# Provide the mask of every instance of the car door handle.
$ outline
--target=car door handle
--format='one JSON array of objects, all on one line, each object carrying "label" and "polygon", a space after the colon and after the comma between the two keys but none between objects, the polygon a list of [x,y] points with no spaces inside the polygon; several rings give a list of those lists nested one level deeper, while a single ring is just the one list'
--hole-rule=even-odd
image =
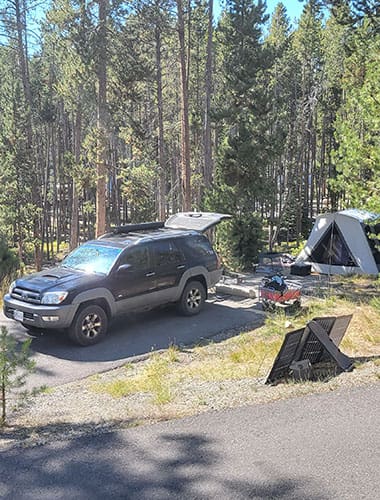
[{"label": "car door handle", "polygon": [[147,277],[151,277],[155,275],[157,273],[153,272],[147,272],[145,276]]},{"label": "car door handle", "polygon": [[178,270],[186,268],[185,267],[185,265],[178,265],[177,268]]}]

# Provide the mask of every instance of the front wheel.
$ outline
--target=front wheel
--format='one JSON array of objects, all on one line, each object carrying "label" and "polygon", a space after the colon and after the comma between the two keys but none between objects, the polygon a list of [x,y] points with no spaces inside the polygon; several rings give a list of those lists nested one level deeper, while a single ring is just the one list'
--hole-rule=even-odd
[{"label": "front wheel", "polygon": [[204,286],[201,282],[197,281],[190,281],[185,287],[178,303],[178,309],[181,314],[188,316],[196,315],[202,310],[206,297],[206,291]]},{"label": "front wheel", "polygon": [[106,334],[108,323],[108,319],[104,309],[97,305],[88,305],[77,312],[71,325],[68,331],[69,337],[73,342],[79,345],[84,346],[92,345],[100,341],[102,337]]}]

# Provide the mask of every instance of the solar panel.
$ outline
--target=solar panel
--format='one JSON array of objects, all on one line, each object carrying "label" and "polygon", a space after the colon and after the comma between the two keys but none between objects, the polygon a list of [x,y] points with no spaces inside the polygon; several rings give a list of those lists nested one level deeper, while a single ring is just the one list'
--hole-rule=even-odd
[{"label": "solar panel", "polygon": [[329,334],[330,339],[332,340],[337,347],[339,346],[346,332],[350,322],[352,318],[352,315],[347,315],[345,316],[337,317],[335,321]]},{"label": "solar panel", "polygon": [[289,372],[289,368],[294,359],[305,329],[303,328],[286,334],[282,345],[278,354],[274,362],[273,366],[269,375],[267,379],[266,383],[271,383],[277,380],[287,376]]},{"label": "solar panel", "polygon": [[319,324],[318,322],[312,320],[312,321],[308,323],[308,326],[312,332],[317,338],[320,343],[322,344],[324,349],[329,353],[331,357],[342,370],[348,371],[352,368],[353,364],[352,360],[347,356],[339,350],[339,349],[330,338]]},{"label": "solar panel", "polygon": [[[330,338],[335,345],[335,346],[339,347],[340,344],[346,332],[350,322],[352,318],[352,315],[347,315],[334,318],[328,318],[331,319],[335,319],[332,324],[328,331],[328,334]],[[331,359],[331,357],[325,349],[322,355],[320,361],[326,361]],[[327,330],[322,320],[326,318],[314,318],[319,323]]]},{"label": "solar panel", "polygon": [[303,328],[286,334],[283,343],[265,383],[271,383],[282,378],[286,378],[290,373],[290,365],[295,362],[303,360],[308,360],[311,365],[315,364],[324,360],[334,360],[342,370],[349,371],[352,367],[352,360],[340,351],[338,347],[344,336],[352,316],[352,315],[337,317],[328,317],[316,318],[311,321]]}]

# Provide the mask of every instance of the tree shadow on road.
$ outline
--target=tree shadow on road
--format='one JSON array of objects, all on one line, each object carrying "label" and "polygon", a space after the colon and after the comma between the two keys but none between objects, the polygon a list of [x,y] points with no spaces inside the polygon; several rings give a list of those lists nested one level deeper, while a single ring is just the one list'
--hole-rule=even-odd
[{"label": "tree shadow on road", "polygon": [[[3,500],[14,499],[20,500],[33,498],[46,499],[106,499],[111,498],[147,500],[161,499],[262,499],[275,498],[320,500],[329,498],[328,494],[322,491],[320,485],[303,477],[289,479],[264,462],[254,462],[243,472],[236,470],[225,453],[221,452],[219,443],[199,433],[167,433],[161,430],[160,424],[149,429],[133,429],[83,437],[66,441],[54,441],[47,445],[22,449],[16,448],[0,452],[0,495]],[[71,426],[62,425],[61,432],[73,430]]]}]

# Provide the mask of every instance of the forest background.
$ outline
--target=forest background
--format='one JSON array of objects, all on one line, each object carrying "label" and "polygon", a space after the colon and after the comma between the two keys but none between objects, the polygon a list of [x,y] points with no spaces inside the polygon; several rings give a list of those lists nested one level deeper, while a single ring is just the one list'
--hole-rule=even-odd
[{"label": "forest background", "polygon": [[[285,5],[279,3],[269,19],[264,1],[228,0],[219,6],[216,20],[214,0],[54,0],[48,3],[29,0],[0,0],[0,230],[5,248],[14,247],[18,258],[40,269],[44,259],[51,259],[65,244],[74,249],[80,242],[104,233],[109,227],[125,223],[165,219],[169,214],[182,210],[212,210],[235,215],[225,227],[222,240],[226,252],[231,251],[243,267],[253,261],[265,234],[266,244],[271,250],[279,239],[300,241],[308,234],[314,217],[324,211],[352,207],[380,213],[380,9],[376,0],[360,1],[339,0],[303,2],[303,11],[296,26],[291,25]],[[36,31],[36,15],[40,21]]]}]

